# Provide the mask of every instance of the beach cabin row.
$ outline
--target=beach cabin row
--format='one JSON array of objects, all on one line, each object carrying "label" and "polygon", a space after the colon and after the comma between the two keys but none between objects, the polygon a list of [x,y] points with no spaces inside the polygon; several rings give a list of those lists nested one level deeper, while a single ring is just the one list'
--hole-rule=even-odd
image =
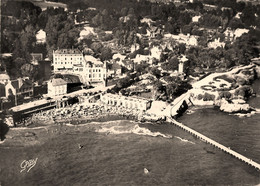
[{"label": "beach cabin row", "polygon": [[147,99],[143,98],[135,97],[127,97],[125,96],[108,93],[101,96],[101,101],[105,104],[113,106],[122,107],[128,109],[134,109],[144,111],[148,110],[151,106],[151,101]]}]

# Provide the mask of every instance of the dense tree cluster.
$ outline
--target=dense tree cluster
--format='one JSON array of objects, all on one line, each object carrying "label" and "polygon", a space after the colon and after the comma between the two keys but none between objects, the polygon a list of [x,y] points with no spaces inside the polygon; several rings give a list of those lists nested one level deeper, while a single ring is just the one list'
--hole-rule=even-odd
[{"label": "dense tree cluster", "polygon": [[[69,15],[61,8],[53,9],[55,8],[48,8],[44,11],[30,2],[18,1],[8,1],[3,3],[2,20],[3,29],[1,33],[2,44],[1,47],[1,53],[12,53],[12,57],[8,59],[2,59],[1,61],[2,65],[10,76],[12,78],[16,78],[22,76],[28,76],[35,79],[37,73],[30,63],[31,61],[31,53],[36,52],[43,53],[45,58],[48,52],[50,58],[53,49],[62,48],[69,48],[76,46],[79,35],[79,31],[74,24],[74,17]],[[36,34],[41,28],[47,33],[46,44],[36,43]]]},{"label": "dense tree cluster", "polygon": [[[2,24],[5,26],[1,33],[1,52],[13,53],[12,62],[6,62],[2,65],[11,75],[15,73],[9,67],[11,63],[16,71],[24,65],[30,62],[30,53],[39,51],[51,57],[53,50],[59,48],[67,48],[78,47],[84,51],[95,55],[103,60],[111,59],[112,55],[112,50],[108,47],[103,45],[101,42],[115,40],[118,45],[129,47],[134,44],[140,44],[140,49],[130,55],[134,58],[136,54],[146,54],[147,41],[139,36],[146,33],[153,27],[162,29],[166,33],[178,34],[181,33],[199,36],[198,42],[200,46],[187,49],[186,46],[181,44],[173,47],[175,51],[165,52],[161,56],[161,61],[168,61],[161,66],[165,69],[177,70],[178,56],[185,54],[188,58],[190,67],[200,67],[209,69],[214,68],[228,68],[238,64],[247,64],[251,58],[259,55],[256,46],[259,41],[260,13],[260,5],[247,4],[233,0],[211,0],[195,1],[192,3],[186,3],[176,7],[174,3],[153,3],[149,1],[123,0],[115,0],[111,1],[103,0],[90,0],[86,1],[70,0],[53,0],[58,2],[67,3],[70,13],[66,12],[61,8],[48,8],[44,11],[30,2],[8,1],[2,4]],[[235,31],[238,28],[246,28],[251,31],[244,35],[233,43],[226,42],[225,48],[211,49],[207,48],[208,42],[213,40],[219,38],[221,42],[225,41],[225,37],[223,33],[228,27]],[[75,26],[75,19],[79,23],[88,21],[90,25],[102,31],[98,32],[98,36],[89,36],[78,42],[79,32],[79,28]],[[47,39],[46,44],[37,44],[35,34],[42,28],[47,34]],[[145,64],[141,64],[135,68],[142,74],[141,68],[148,70]],[[148,18],[153,21],[149,24],[145,22],[141,23],[141,18]],[[192,22],[192,17],[197,15],[201,16],[198,22]],[[110,30],[113,34],[105,34],[104,30]],[[30,69],[33,73],[33,69],[26,65],[23,69]],[[215,30],[213,34],[206,31],[208,30]],[[86,51],[86,46],[92,49]],[[240,18],[236,15],[240,12]],[[156,70],[152,71],[156,74]]]},{"label": "dense tree cluster", "polygon": [[47,34],[46,39],[47,48],[49,56],[51,56],[53,50],[59,48],[71,48],[77,45],[77,39],[79,36],[79,31],[78,29],[74,27],[74,18],[69,16],[64,12],[61,13],[56,15],[51,16],[50,15],[46,24],[45,30]]},{"label": "dense tree cluster", "polygon": [[172,100],[191,89],[192,87],[187,81],[183,81],[180,77],[176,76],[177,77],[166,76],[162,78],[168,83],[166,84],[164,86],[160,80],[155,80],[153,87],[154,98],[158,100],[161,96],[161,99],[165,99]]}]

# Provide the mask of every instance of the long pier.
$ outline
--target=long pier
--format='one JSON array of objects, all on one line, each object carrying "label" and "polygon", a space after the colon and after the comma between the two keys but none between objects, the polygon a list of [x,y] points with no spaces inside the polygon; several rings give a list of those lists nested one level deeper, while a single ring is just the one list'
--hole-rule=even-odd
[{"label": "long pier", "polygon": [[192,129],[186,126],[181,123],[177,122],[177,121],[170,118],[170,121],[176,126],[191,134],[201,140],[229,154],[253,167],[257,169],[258,170],[260,170],[260,164],[259,164],[252,160],[240,154],[229,148],[224,146],[219,143]]}]

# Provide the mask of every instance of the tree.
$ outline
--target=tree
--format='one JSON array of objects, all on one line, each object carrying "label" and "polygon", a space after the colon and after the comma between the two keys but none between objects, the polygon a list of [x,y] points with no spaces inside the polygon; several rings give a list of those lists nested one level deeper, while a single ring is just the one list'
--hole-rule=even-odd
[{"label": "tree", "polygon": [[46,30],[46,44],[49,56],[50,58],[52,55],[52,50],[58,48],[70,48],[76,45],[77,43],[77,39],[79,35],[79,31],[78,29],[74,27],[74,20],[63,11],[59,11],[61,12],[57,15],[49,16],[48,21],[46,25],[45,32]]},{"label": "tree", "polygon": [[186,50],[186,44],[184,43],[180,43],[178,46],[179,54],[184,54]]},{"label": "tree", "polygon": [[101,59],[103,61],[112,59],[113,53],[112,55],[112,50],[111,49],[107,47],[103,47],[101,50],[100,60]]},{"label": "tree", "polygon": [[256,21],[255,11],[254,7],[252,5],[248,4],[248,6],[246,6],[242,12],[242,14],[240,16],[241,21],[248,27],[252,26],[250,25],[254,25],[256,24],[255,19]]},{"label": "tree", "polygon": [[167,22],[165,25],[165,31],[170,33],[173,34],[177,34],[179,29],[179,27],[176,22],[171,22],[173,23]]},{"label": "tree", "polygon": [[235,17],[231,19],[228,26],[233,30],[236,30],[238,28],[244,28],[244,24],[242,23],[241,19],[235,18]]},{"label": "tree", "polygon": [[185,11],[184,12],[180,14],[178,21],[179,24],[182,25],[188,25],[192,20],[192,18],[189,12]]},{"label": "tree", "polygon": [[91,44],[90,47],[95,53],[100,53],[102,48],[103,48],[103,45],[99,42],[95,42]]},{"label": "tree", "polygon": [[45,29],[46,25],[48,21],[49,14],[47,13],[49,13],[47,10],[42,12],[41,13],[38,17],[38,21],[37,24],[40,29]]},{"label": "tree", "polygon": [[238,12],[242,12],[246,6],[245,2],[241,1],[240,1],[236,3],[236,11]]},{"label": "tree", "polygon": [[177,91],[177,87],[178,88],[176,83],[170,83],[166,85],[166,91],[167,95],[171,100],[173,98]]},{"label": "tree", "polygon": [[155,77],[156,75],[156,78],[160,78],[161,76],[161,72],[157,67],[153,67],[150,71],[151,71],[151,75],[152,73]]},{"label": "tree", "polygon": [[143,63],[135,65],[135,71],[141,74],[148,72],[147,71],[147,67],[149,67],[149,64],[145,63]]},{"label": "tree", "polygon": [[210,14],[206,13],[208,14],[204,14],[199,20],[199,23],[200,25],[205,27],[208,28],[217,29],[220,25],[221,27],[221,18],[217,16]]},{"label": "tree", "polygon": [[9,73],[11,74],[9,75],[15,78],[20,77],[21,77],[21,67],[25,64],[27,63],[25,59],[21,58],[17,58],[13,61],[12,66]]},{"label": "tree", "polygon": [[28,75],[30,79],[35,79],[37,74],[37,72],[36,67],[35,67],[31,64],[25,64],[21,66],[21,72],[24,77],[28,77]]},{"label": "tree", "polygon": [[155,91],[162,93],[164,90],[165,92],[165,89],[161,81],[158,80],[154,82],[153,87]]},{"label": "tree", "polygon": [[202,62],[203,67],[206,67],[208,69],[213,68],[215,64],[215,60],[211,57],[213,56],[208,55],[208,52],[207,51],[203,51],[202,53],[201,51],[200,58],[199,58]]},{"label": "tree", "polygon": [[192,26],[190,25],[184,25],[181,29],[182,33],[186,35],[189,34],[191,34],[192,28]]},{"label": "tree", "polygon": [[22,32],[19,37],[19,39],[18,37],[14,43],[13,57],[16,58],[22,58],[29,62],[31,57],[30,58],[30,54],[36,43],[36,39],[34,27],[32,25],[28,25]]},{"label": "tree", "polygon": [[173,57],[169,60],[168,69],[173,71],[178,70],[179,60],[177,57]]},{"label": "tree", "polygon": [[152,90],[153,94],[153,98],[156,100],[157,100],[159,96],[163,94],[165,92],[165,88],[162,83],[162,82],[158,80],[154,82],[153,87],[153,92]]}]

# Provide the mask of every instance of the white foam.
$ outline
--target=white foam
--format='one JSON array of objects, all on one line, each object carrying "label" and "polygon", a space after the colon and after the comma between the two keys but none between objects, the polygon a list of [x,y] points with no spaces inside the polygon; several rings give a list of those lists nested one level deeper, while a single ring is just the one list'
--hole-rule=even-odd
[{"label": "white foam", "polygon": [[176,136],[173,136],[178,139],[179,139],[183,142],[194,144],[195,144],[195,143],[186,139]]},{"label": "white foam", "polygon": [[124,130],[124,126],[118,126],[106,127],[102,127],[102,128],[97,130],[97,132],[100,132],[110,134],[129,134],[131,133],[139,135],[144,135],[156,137],[159,136],[166,138],[172,138],[172,136],[170,135],[166,135],[159,132],[153,132],[148,129],[140,127],[139,125],[135,125],[132,127]]}]

